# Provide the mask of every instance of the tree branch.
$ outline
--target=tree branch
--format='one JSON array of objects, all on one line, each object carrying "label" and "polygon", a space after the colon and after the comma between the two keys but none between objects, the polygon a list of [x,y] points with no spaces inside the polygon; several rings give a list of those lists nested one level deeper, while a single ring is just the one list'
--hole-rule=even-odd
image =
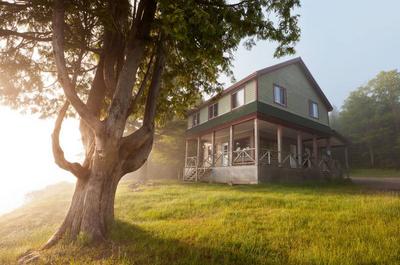
[{"label": "tree branch", "polygon": [[52,149],[55,162],[59,167],[70,172],[78,178],[81,179],[86,179],[89,174],[88,168],[83,168],[80,164],[75,162],[73,164],[65,159],[64,153],[60,145],[59,138],[60,133],[63,121],[70,103],[67,101],[63,106],[59,113],[55,123],[55,126],[52,135]]},{"label": "tree branch", "polygon": [[65,13],[63,0],[55,0],[52,22],[53,28],[53,48],[56,65],[58,73],[58,79],[61,85],[68,100],[72,105],[81,117],[94,131],[99,132],[102,130],[103,126],[100,120],[90,112],[86,106],[78,96],[72,83],[68,75],[64,54],[64,13]]},{"label": "tree branch", "polygon": [[154,134],[154,120],[156,112],[157,101],[160,90],[161,84],[161,78],[164,67],[165,60],[161,43],[160,41],[157,50],[157,56],[155,64],[153,71],[152,78],[146,102],[145,112],[142,127],[136,131],[122,139],[121,152],[121,157],[126,157],[135,150],[145,143],[148,139],[152,139]]},{"label": "tree branch", "polygon": [[244,4],[248,4],[256,1],[252,0],[243,0],[236,3],[228,4],[215,3],[211,2],[198,0],[199,3],[204,5],[220,7],[228,7],[233,8],[241,6]]},{"label": "tree branch", "polygon": [[20,37],[24,39],[38,41],[45,42],[49,42],[53,39],[50,37],[39,37],[43,35],[48,35],[52,33],[48,32],[20,32],[4,29],[0,29],[0,37],[11,36],[13,36]]},{"label": "tree branch", "polygon": [[151,25],[154,19],[156,8],[156,2],[152,0],[140,1],[138,9],[143,9],[143,15],[138,14],[137,20],[131,30],[128,43],[126,57],[124,64],[118,78],[117,85],[108,113],[108,117],[106,123],[106,128],[113,128],[112,133],[108,136],[119,140],[122,136],[125,128],[126,119],[131,100],[132,89],[136,80],[136,73],[145,52],[145,43],[149,36]]},{"label": "tree branch", "polygon": [[[99,116],[101,111],[104,104],[104,100],[106,93],[106,88],[104,82],[103,74],[104,60],[104,51],[100,56],[99,61],[93,82],[90,90],[86,104],[87,107],[91,113],[97,117]],[[94,151],[94,134],[87,125],[85,121],[81,120],[80,123],[80,129],[82,138],[82,142],[85,148],[85,160],[83,164],[84,167],[89,167]]]},{"label": "tree branch", "polygon": [[155,55],[154,51],[153,54],[151,56],[150,61],[147,68],[143,79],[137,92],[132,99],[130,105],[129,109],[128,109],[126,118],[126,120],[133,111],[137,103],[144,91],[146,87],[146,84],[150,76],[150,73],[153,62]]},{"label": "tree branch", "polygon": [[128,157],[124,163],[122,169],[123,173],[121,177],[126,174],[135,171],[141,167],[147,160],[150,153],[152,149],[153,141],[153,133],[151,137],[145,140],[142,144],[137,150],[136,152],[132,152],[130,156],[128,156]]},{"label": "tree branch", "polygon": [[152,128],[154,127],[154,120],[156,112],[157,101],[161,86],[161,79],[164,68],[165,60],[163,52],[162,39],[160,40],[157,46],[157,55],[150,86],[149,91],[146,102],[145,112],[144,114],[143,125]]}]

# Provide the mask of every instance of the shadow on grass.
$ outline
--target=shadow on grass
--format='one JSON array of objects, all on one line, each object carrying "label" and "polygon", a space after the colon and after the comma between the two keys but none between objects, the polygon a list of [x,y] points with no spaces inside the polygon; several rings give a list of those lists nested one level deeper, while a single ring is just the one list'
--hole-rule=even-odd
[{"label": "shadow on grass", "polygon": [[250,255],[241,254],[239,250],[240,246],[232,246],[232,250],[223,249],[217,249],[201,246],[196,243],[184,242],[174,239],[167,239],[161,238],[132,224],[119,220],[117,220],[113,228],[112,235],[112,240],[118,247],[120,252],[119,255],[124,257],[124,261],[130,264],[213,264],[217,265],[224,264],[255,264],[259,263]]}]

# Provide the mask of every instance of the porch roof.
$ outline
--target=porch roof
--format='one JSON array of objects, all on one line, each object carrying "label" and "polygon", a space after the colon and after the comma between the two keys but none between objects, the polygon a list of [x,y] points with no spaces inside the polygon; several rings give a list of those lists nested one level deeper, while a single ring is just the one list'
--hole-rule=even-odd
[{"label": "porch roof", "polygon": [[271,105],[258,101],[253,102],[242,106],[241,107],[219,116],[187,130],[187,136],[193,136],[208,133],[214,130],[217,130],[228,127],[231,125],[240,123],[247,120],[253,119],[256,117],[262,120],[268,121],[292,128],[308,132],[322,136],[332,136],[335,132],[328,126],[323,124],[275,107]]}]

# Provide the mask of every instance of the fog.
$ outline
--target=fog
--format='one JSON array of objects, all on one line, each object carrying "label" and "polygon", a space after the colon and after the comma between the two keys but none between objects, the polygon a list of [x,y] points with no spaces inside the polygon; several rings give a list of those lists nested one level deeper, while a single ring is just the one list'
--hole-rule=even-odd
[{"label": "fog", "polygon": [[[33,115],[24,115],[5,107],[0,107],[0,177],[1,181],[0,190],[0,215],[12,210],[23,204],[26,194],[32,191],[41,189],[47,186],[61,181],[74,182],[74,177],[69,173],[57,167],[54,163],[51,151],[51,144],[50,137],[54,121],[51,119],[43,120]],[[67,157],[71,159],[79,159],[81,150],[80,144],[79,133],[77,129],[78,123],[76,120],[69,119],[64,122],[61,136],[61,140]]]}]

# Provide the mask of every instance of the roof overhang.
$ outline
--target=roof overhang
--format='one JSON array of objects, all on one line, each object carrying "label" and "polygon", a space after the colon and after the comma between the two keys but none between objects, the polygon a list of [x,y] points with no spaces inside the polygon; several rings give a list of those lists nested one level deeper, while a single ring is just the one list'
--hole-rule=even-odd
[{"label": "roof overhang", "polygon": [[278,124],[298,130],[303,131],[323,137],[329,137],[335,132],[327,125],[321,123],[275,107],[266,103],[254,101],[254,102],[244,105],[239,108],[224,114],[187,130],[187,136],[195,136],[202,135],[234,125],[252,119],[257,118],[274,123]]}]

